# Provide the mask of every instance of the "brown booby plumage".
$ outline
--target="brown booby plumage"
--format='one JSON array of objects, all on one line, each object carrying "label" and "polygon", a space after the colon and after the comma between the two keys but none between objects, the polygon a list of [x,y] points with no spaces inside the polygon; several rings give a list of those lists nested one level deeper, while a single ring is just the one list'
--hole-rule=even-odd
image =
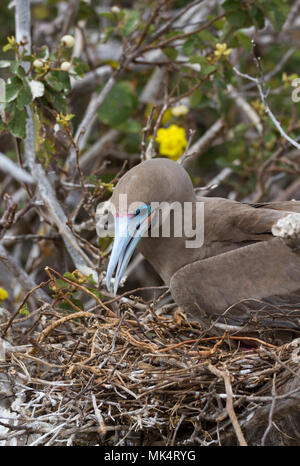
[{"label": "brown booby plumage", "polygon": [[[112,277],[115,272],[114,287],[116,291],[136,246],[170,288],[173,298],[186,313],[209,328],[216,321],[221,328],[225,323],[236,326],[247,324],[251,328],[258,326],[258,321],[274,327],[300,328],[300,201],[293,201],[252,205],[225,199],[196,197],[189,175],[182,166],[167,159],[153,159],[142,163],[130,170],[121,178],[114,191],[111,202],[116,212],[116,229],[113,249],[107,272],[107,286],[111,287]],[[171,222],[170,237],[151,237],[149,228],[155,217],[152,205],[157,202],[174,203],[183,207],[192,205],[191,223],[198,228],[203,226],[195,223],[197,205],[204,205],[204,242],[200,247],[186,248],[186,235],[177,236]],[[162,228],[160,216],[156,216],[156,223]],[[125,209],[122,203],[125,194],[127,202]]]}]

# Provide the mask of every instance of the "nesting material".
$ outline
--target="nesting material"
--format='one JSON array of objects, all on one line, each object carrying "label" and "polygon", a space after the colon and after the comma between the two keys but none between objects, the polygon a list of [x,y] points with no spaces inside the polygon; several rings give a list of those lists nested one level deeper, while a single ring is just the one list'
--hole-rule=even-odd
[{"label": "nesting material", "polygon": [[[130,295],[125,302],[123,298],[107,299],[104,305],[85,305],[83,309],[63,309],[56,298],[52,304],[44,304],[31,318],[19,316],[12,321],[2,321],[0,330],[10,342],[0,360],[1,407],[0,441],[7,445],[209,445],[267,444],[270,439],[268,428],[270,409],[277,427],[285,408],[285,417],[299,407],[299,390],[285,388],[299,367],[299,338],[284,344],[269,343],[268,336],[230,335],[207,337],[199,324],[188,321],[179,308],[169,315],[169,306],[162,307]],[[253,439],[253,432],[259,433]]]}]

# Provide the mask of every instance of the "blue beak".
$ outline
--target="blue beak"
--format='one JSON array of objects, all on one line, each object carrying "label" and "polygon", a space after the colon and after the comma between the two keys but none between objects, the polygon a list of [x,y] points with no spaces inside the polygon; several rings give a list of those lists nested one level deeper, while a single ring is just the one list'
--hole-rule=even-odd
[{"label": "blue beak", "polygon": [[[116,295],[120,282],[126,271],[129,262],[139,241],[149,227],[149,220],[150,214],[148,209],[139,209],[135,214],[117,214],[115,218],[115,236],[112,250],[107,270],[106,279],[106,285],[108,290],[113,292]],[[114,283],[112,288],[112,278],[115,271]]]}]

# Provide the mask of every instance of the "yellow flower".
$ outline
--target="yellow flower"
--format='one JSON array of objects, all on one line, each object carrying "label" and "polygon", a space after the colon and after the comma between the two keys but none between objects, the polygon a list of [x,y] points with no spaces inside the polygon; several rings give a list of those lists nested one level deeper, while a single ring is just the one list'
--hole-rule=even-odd
[{"label": "yellow flower", "polygon": [[289,87],[293,80],[298,78],[298,75],[296,73],[290,74],[292,75],[287,75],[286,71],[285,73],[284,71],[282,74],[282,80],[284,84],[284,87]]},{"label": "yellow flower", "polygon": [[265,107],[263,103],[258,99],[255,100],[251,102],[252,107],[256,110],[259,115],[262,116],[265,112]]},{"label": "yellow flower", "polygon": [[72,114],[68,114],[64,115],[63,113],[60,113],[56,115],[56,122],[60,125],[65,128],[67,128],[69,125],[70,120],[76,115]]},{"label": "yellow flower", "polygon": [[228,56],[232,53],[232,49],[231,48],[227,48],[227,44],[225,43],[217,43],[216,45],[216,49],[214,50],[214,54],[217,60],[221,59],[223,55],[224,57]]},{"label": "yellow flower", "polygon": [[8,295],[7,291],[4,289],[0,287],[0,302],[6,299],[7,299]]},{"label": "yellow flower", "polygon": [[171,112],[173,116],[178,117],[183,116],[188,113],[189,109],[186,105],[182,104],[180,105],[178,105],[171,108]]},{"label": "yellow flower", "polygon": [[167,128],[161,128],[158,130],[156,140],[159,144],[159,151],[161,155],[164,155],[171,159],[175,161],[183,154],[184,150],[187,145],[187,141],[184,128],[180,127],[176,125],[172,125]]}]

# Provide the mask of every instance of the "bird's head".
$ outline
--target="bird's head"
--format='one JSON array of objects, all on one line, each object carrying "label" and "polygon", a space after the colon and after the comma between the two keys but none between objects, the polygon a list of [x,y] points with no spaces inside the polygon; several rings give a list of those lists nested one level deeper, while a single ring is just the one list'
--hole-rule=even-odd
[{"label": "bird's head", "polygon": [[183,167],[177,163],[167,159],[153,159],[141,163],[130,170],[119,180],[111,199],[115,220],[115,233],[113,247],[108,266],[106,278],[106,284],[109,290],[114,272],[115,274],[113,291],[115,295],[120,282],[125,272],[130,259],[138,243],[153,225],[155,217],[155,206],[159,203],[190,202],[194,200],[194,192],[192,183],[189,176]]}]

